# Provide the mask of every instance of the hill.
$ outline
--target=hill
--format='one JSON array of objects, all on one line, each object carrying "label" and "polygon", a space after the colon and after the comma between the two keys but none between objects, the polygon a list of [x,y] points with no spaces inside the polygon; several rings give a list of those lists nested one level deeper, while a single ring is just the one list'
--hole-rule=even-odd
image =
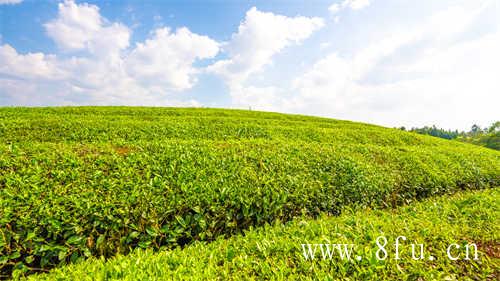
[{"label": "hill", "polygon": [[238,234],[247,229],[279,221],[290,221],[297,217],[316,217],[320,215],[337,215],[350,207],[391,208],[432,196],[449,194],[466,189],[480,189],[498,186],[500,181],[500,152],[467,144],[372,125],[323,118],[239,110],[106,107],[64,107],[60,108],[0,108],[0,209],[3,213],[0,219],[0,268],[2,276],[35,272],[96,256],[108,257],[127,253],[136,248],[155,249],[168,249],[190,244],[194,241],[211,241]]},{"label": "hill", "polygon": [[[456,140],[486,147],[491,148],[496,150],[500,150],[500,121],[496,121],[490,126],[486,128],[482,129],[477,125],[473,125],[470,130],[467,132],[455,130],[454,131],[437,128],[436,126],[431,126],[433,127],[426,126],[422,128],[413,128],[409,131],[413,132],[429,135],[446,139],[452,139]],[[401,130],[407,130],[403,127],[400,127]]]},{"label": "hill", "polygon": [[[347,210],[339,217],[322,216],[317,219],[299,219],[287,224],[277,223],[260,228],[246,231],[244,235],[237,235],[228,239],[219,239],[211,243],[195,243],[183,249],[155,252],[148,250],[137,250],[126,256],[118,256],[107,261],[100,259],[91,259],[83,263],[57,269],[49,274],[32,276],[31,280],[178,280],[186,279],[199,280],[240,280],[259,279],[298,280],[336,280],[340,279],[359,280],[496,280],[499,275],[498,266],[500,251],[498,245],[500,229],[500,212],[498,208],[500,193],[497,189],[470,192],[464,192],[450,196],[439,197],[392,210]],[[349,260],[340,258],[335,250],[332,258],[323,259],[321,248],[317,248],[313,259],[304,257],[302,243],[346,243],[355,245]],[[388,257],[384,260],[377,260],[377,237],[385,237],[391,242],[385,247]],[[422,243],[425,247],[423,260],[412,260],[412,244]],[[404,236],[407,240],[402,240],[399,249],[400,261],[395,260],[394,238]],[[447,248],[454,243],[461,246],[458,250],[454,247],[450,255],[458,260],[453,262],[447,255]],[[466,260],[466,244],[478,246],[476,261],[474,248],[470,248],[470,260]],[[358,255],[363,258],[357,260]]]}]

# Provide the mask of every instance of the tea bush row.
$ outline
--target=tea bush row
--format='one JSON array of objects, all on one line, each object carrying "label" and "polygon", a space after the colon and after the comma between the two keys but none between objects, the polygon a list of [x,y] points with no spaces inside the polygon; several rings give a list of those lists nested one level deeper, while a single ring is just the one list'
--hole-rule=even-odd
[{"label": "tea bush row", "polygon": [[[464,189],[478,189],[498,186],[500,181],[500,153],[489,149],[364,124],[309,117],[253,112],[200,109],[106,108],[70,108],[20,109],[1,108],[0,116],[2,130],[0,149],[0,267],[1,275],[9,275],[14,270],[32,272],[95,256],[111,256],[138,248],[162,249],[183,246],[197,240],[211,241],[219,237],[227,237],[249,228],[278,220],[287,221],[302,215],[315,216],[322,213],[339,214],[347,206],[392,207],[435,195],[452,193]],[[151,126],[179,132],[173,135],[154,130]],[[241,135],[249,125],[257,128],[247,135]],[[263,132],[258,138],[254,132]]]},{"label": "tea bush row", "polygon": [[[30,276],[30,280],[240,280],[495,280],[498,274],[500,219],[499,203],[500,193],[499,189],[491,189],[435,198],[393,210],[347,210],[339,217],[322,216],[315,220],[301,218],[286,224],[277,223],[246,231],[242,234],[226,239],[219,239],[211,243],[197,242],[185,248],[166,251],[137,250],[126,256],[120,255],[109,260],[93,258],[82,263],[58,268],[49,273]],[[355,254],[362,257],[361,261],[340,259],[337,252],[332,260],[321,260],[319,249],[314,261],[304,259],[301,244],[307,243],[339,243],[354,244]],[[386,237],[390,242],[385,248],[389,254],[386,260],[377,260],[376,255],[376,239],[379,235]],[[424,260],[412,260],[411,243],[424,244]],[[465,245],[473,243],[478,247],[478,260],[474,260],[472,246],[469,260],[465,260]],[[400,240],[400,260],[395,260],[394,238],[405,235],[407,241]],[[454,257],[460,254],[459,260],[451,261],[445,252],[452,242],[461,246],[451,252]],[[429,260],[431,254],[435,259]]]}]

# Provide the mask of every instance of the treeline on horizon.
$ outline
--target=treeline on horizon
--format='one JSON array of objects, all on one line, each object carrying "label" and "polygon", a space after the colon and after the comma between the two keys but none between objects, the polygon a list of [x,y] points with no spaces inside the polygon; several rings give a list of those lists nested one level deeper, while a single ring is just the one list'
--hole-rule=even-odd
[{"label": "treeline on horizon", "polygon": [[495,121],[491,126],[484,128],[474,124],[469,131],[447,130],[435,127],[435,125],[431,126],[425,126],[421,128],[412,128],[408,130],[404,127],[398,128],[405,131],[420,133],[419,134],[429,135],[440,138],[452,140],[456,140],[486,147],[491,148],[496,150],[500,150],[500,121]]}]

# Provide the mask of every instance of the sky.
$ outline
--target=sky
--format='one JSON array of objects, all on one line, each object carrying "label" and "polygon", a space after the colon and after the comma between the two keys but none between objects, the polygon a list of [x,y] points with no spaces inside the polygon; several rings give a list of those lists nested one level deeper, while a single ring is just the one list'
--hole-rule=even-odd
[{"label": "sky", "polygon": [[417,127],[432,125],[448,129],[468,130],[473,123],[484,127],[500,119],[500,0],[439,1],[431,0],[414,1],[404,0],[250,1],[222,0],[144,1],[0,0],[0,106],[130,105],[237,108],[321,116],[377,124],[390,127]]}]

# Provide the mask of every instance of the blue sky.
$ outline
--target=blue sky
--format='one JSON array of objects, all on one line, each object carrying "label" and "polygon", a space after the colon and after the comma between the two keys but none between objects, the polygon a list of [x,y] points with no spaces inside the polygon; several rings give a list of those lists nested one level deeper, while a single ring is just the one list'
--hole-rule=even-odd
[{"label": "blue sky", "polygon": [[324,116],[373,123],[388,126],[418,126],[434,124],[446,128],[466,129],[475,123],[485,126],[499,118],[500,88],[497,77],[500,72],[499,39],[500,9],[498,1],[400,1],[354,0],[298,1],[61,1],[0,0],[0,106],[111,105],[196,106],[240,108]]}]

